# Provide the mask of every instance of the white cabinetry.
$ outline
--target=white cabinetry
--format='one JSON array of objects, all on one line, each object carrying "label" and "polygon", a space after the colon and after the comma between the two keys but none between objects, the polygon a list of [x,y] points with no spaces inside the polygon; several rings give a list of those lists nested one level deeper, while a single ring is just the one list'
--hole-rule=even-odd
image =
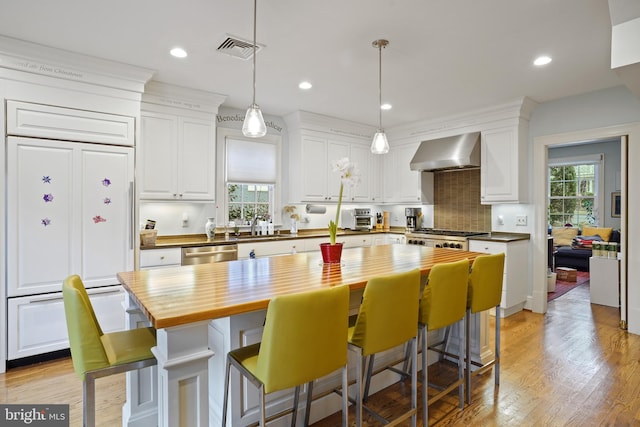
[{"label": "white cabinetry", "polygon": [[354,202],[369,202],[376,201],[373,192],[376,181],[375,176],[375,170],[372,166],[374,159],[369,147],[364,145],[351,144],[349,157],[352,162],[357,164],[361,174],[361,181],[357,186],[345,188],[346,195],[343,200]]},{"label": "white cabinetry", "polygon": [[414,143],[390,147],[389,153],[384,156],[384,174],[385,178],[384,187],[384,203],[410,203],[433,204],[433,174],[429,172],[412,171],[409,166],[411,160],[415,154],[419,144]]},{"label": "white cabinetry", "polygon": [[7,289],[9,297],[61,291],[61,282],[71,274],[80,274],[87,288],[117,284],[116,272],[133,269],[133,191],[132,186],[134,166],[133,148],[28,138],[8,137],[7,198]]},{"label": "white cabinetry", "polygon": [[148,249],[140,251],[140,258],[139,265],[140,269],[161,268],[166,267],[181,266],[181,248],[176,248]]},{"label": "white cabinetry", "polygon": [[135,129],[133,117],[122,116],[46,105],[14,101],[7,101],[7,135],[49,138],[61,140],[133,146]]},{"label": "white cabinetry", "polygon": [[616,307],[620,307],[620,292],[619,288],[620,284],[619,275],[620,275],[619,260],[599,257],[590,257],[590,303]]},{"label": "white cabinetry", "polygon": [[202,118],[148,111],[153,108],[158,109],[162,107],[143,104],[141,115],[141,136],[139,170],[140,198],[145,199],[178,200],[194,200],[213,201],[215,193],[215,130],[214,117]]},{"label": "white cabinetry", "polygon": [[502,203],[522,203],[526,202],[527,161],[526,156],[527,151],[526,136],[518,127],[512,126],[510,127],[483,131],[481,135],[481,204]]},{"label": "white cabinetry", "polygon": [[529,240],[520,240],[508,242],[474,240],[469,239],[469,251],[476,252],[482,252],[492,254],[505,253],[505,259],[500,317],[507,317],[523,309],[527,297],[528,271],[528,262]]},{"label": "white cabinetry", "polygon": [[[9,321],[8,336],[8,359],[12,360],[67,348],[69,347],[62,292],[14,298],[8,299],[8,317]],[[121,286],[107,286],[109,287],[87,289],[93,307],[103,332],[111,332],[125,329],[124,291]]]},{"label": "white cabinetry", "polygon": [[270,241],[242,243],[238,244],[238,259],[244,259],[249,258],[250,250],[254,250],[256,257],[264,257],[278,255],[290,254],[304,251],[304,240],[292,239],[290,240]]},{"label": "white cabinetry", "polygon": [[356,247],[368,247],[373,245],[374,239],[372,235],[363,234],[360,235],[337,236],[336,241],[338,242],[342,242],[344,249]]},{"label": "white cabinetry", "polygon": [[[349,144],[331,140],[326,138],[310,136],[303,136],[301,143],[301,157],[299,160],[302,173],[299,181],[296,177],[292,177],[292,187],[298,188],[300,199],[302,201],[338,201],[339,189],[340,178],[338,173],[333,173],[330,163],[335,160],[349,156]],[[343,200],[347,197],[343,196]]]},{"label": "white cabinetry", "polygon": [[332,172],[331,163],[347,156],[352,162],[357,163],[362,175],[360,184],[353,188],[344,188],[343,202],[366,203],[381,201],[379,197],[381,193],[380,182],[379,160],[370,152],[369,145],[374,130],[370,127],[325,116],[300,111],[285,117],[289,130],[290,149],[289,153],[290,187],[290,201],[295,202],[337,202],[340,184],[338,172]]}]

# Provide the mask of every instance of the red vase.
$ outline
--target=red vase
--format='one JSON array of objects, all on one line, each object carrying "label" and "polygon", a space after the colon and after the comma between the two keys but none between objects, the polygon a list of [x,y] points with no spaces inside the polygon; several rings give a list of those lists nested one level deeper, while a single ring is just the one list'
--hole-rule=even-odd
[{"label": "red vase", "polygon": [[321,243],[320,245],[323,261],[325,264],[329,264],[340,263],[343,244],[341,243],[335,243],[333,246],[329,243]]}]

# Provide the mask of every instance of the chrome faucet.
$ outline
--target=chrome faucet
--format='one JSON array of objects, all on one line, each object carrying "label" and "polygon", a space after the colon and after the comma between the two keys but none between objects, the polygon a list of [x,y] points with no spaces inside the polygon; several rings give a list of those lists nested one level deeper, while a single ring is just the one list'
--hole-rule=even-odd
[{"label": "chrome faucet", "polygon": [[256,224],[259,217],[257,214],[255,214],[251,224],[251,236],[255,236],[256,234]]}]

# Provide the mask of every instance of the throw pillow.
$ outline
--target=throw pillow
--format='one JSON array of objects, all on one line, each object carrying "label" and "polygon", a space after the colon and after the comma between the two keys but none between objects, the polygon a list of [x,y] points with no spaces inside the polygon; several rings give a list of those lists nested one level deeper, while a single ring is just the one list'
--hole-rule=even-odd
[{"label": "throw pillow", "polygon": [[582,231],[582,235],[589,236],[599,235],[604,241],[609,242],[612,232],[612,228],[601,228],[595,227],[583,226]]},{"label": "throw pillow", "polygon": [[578,235],[578,229],[569,227],[558,227],[556,228],[552,228],[551,234],[553,238],[555,246],[571,246],[573,238]]}]

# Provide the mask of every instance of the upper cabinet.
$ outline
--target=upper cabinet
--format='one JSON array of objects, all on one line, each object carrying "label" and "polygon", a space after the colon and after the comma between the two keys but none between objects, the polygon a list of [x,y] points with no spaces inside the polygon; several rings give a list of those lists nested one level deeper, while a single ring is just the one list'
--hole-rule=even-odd
[{"label": "upper cabinet", "polygon": [[205,120],[189,117],[151,112],[142,110],[141,115],[141,137],[139,166],[140,170],[139,186],[141,190],[140,197],[144,199],[183,200],[201,200],[212,201],[215,197],[215,127],[213,119]]},{"label": "upper cabinet", "polygon": [[141,135],[138,158],[140,198],[150,200],[215,201],[215,115],[219,105],[225,98],[218,95],[151,82],[145,88],[141,110]]},{"label": "upper cabinet", "polygon": [[410,162],[418,148],[419,142],[389,147],[390,151],[384,157],[384,169],[385,173],[384,186],[384,203],[408,203],[433,204],[433,174],[429,172],[412,171],[409,166]]},{"label": "upper cabinet", "polygon": [[504,203],[526,203],[527,195],[526,180],[527,180],[526,135],[522,135],[519,126],[512,126],[504,128],[488,130],[481,133],[481,204]]},{"label": "upper cabinet", "polygon": [[425,204],[433,204],[433,175],[426,172],[415,172],[410,170],[409,164],[420,142],[475,132],[481,132],[480,204],[527,203],[528,197],[528,126],[531,113],[537,104],[526,97],[489,108],[438,119],[418,122],[400,126],[389,131],[389,138],[392,143],[390,152],[385,157],[385,170],[384,201],[397,203],[418,202]]},{"label": "upper cabinet", "polygon": [[285,118],[289,129],[290,202],[337,202],[339,197],[340,174],[332,171],[331,163],[345,157],[357,164],[361,174],[361,183],[354,187],[344,186],[342,203],[368,203],[381,201],[380,174],[378,156],[371,153],[369,147],[369,137],[364,126],[306,112],[297,112]]}]

